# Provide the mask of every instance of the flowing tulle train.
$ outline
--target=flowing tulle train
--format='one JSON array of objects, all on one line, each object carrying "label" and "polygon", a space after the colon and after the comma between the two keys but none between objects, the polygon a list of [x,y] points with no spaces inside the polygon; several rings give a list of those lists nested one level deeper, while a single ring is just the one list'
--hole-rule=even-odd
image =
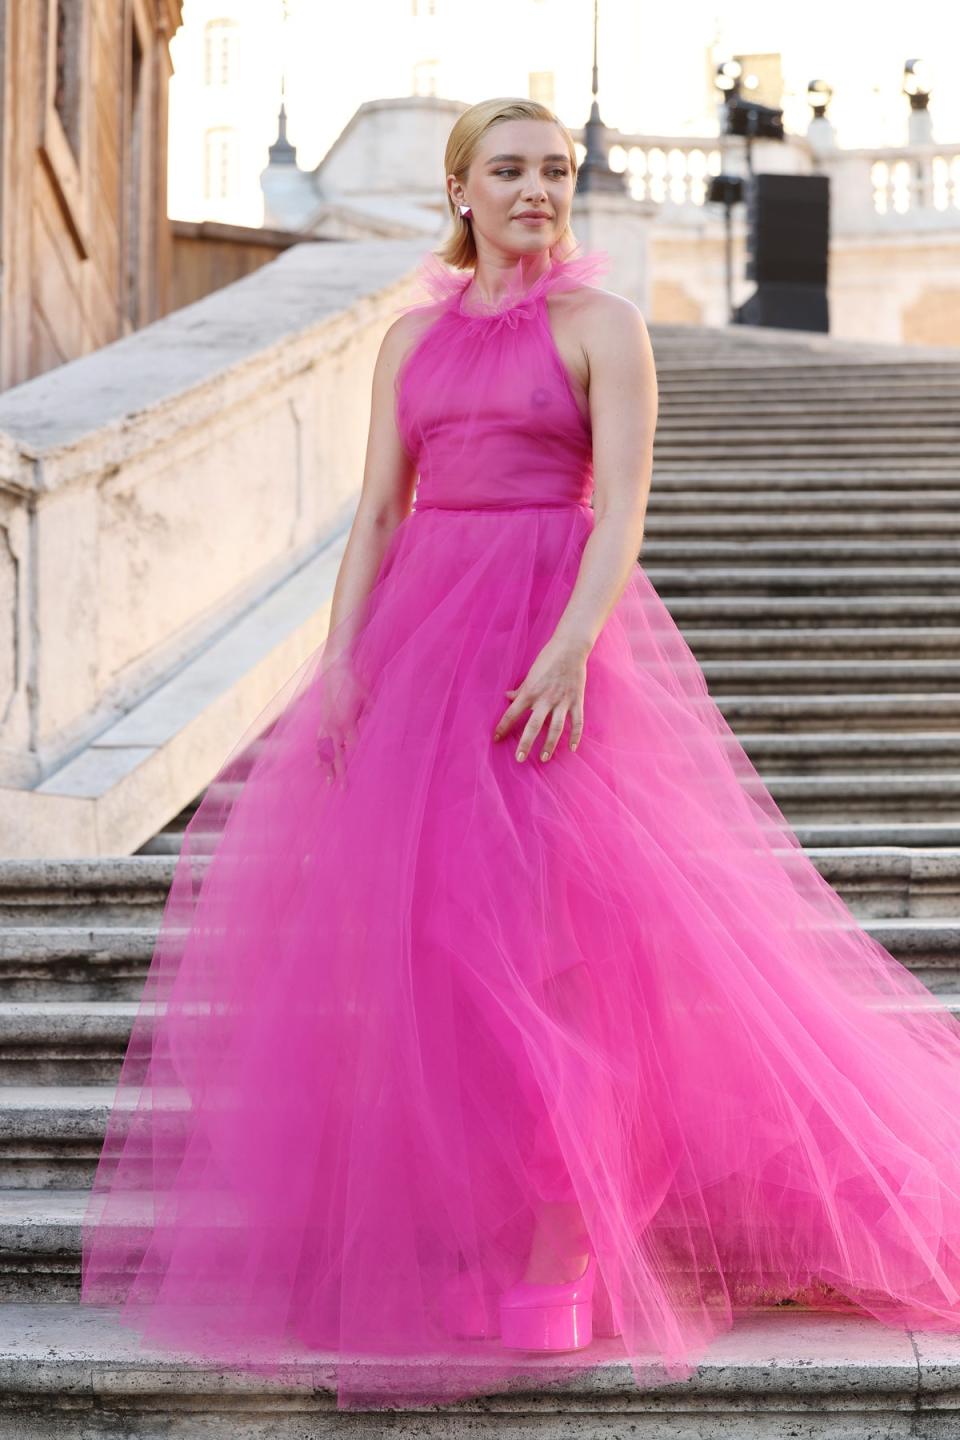
[{"label": "flowing tulle train", "polygon": [[[688,1378],[707,1345],[744,1307],[792,1298],[918,1328],[960,1330],[960,1026],[945,1006],[870,936],[814,868],[709,694],[699,665],[639,564],[588,657],[582,746],[518,763],[514,736],[493,743],[494,724],[561,616],[595,520],[583,493],[482,494],[474,483],[469,506],[426,502],[396,528],[372,591],[289,681],[229,755],[187,828],[84,1222],[83,1301],[111,1305],[148,1340],[293,1383],[332,1384],[341,1408],[422,1404],[555,1380],[625,1354],[640,1385]],[[623,1334],[566,1355],[540,1355],[452,1334],[446,1299],[456,1278],[493,1297],[522,1275],[536,1217],[554,1203],[578,1205]],[[561,387],[547,392],[574,436],[581,421],[545,329],[547,280],[520,325],[472,326],[472,340],[495,350],[502,375],[505,343],[535,346]],[[317,732],[339,707],[357,718],[343,776],[329,784],[317,759]],[[440,300],[433,337],[462,333],[459,294]],[[586,256],[550,271],[582,282],[594,273]],[[446,364],[467,363],[448,342]]]}]

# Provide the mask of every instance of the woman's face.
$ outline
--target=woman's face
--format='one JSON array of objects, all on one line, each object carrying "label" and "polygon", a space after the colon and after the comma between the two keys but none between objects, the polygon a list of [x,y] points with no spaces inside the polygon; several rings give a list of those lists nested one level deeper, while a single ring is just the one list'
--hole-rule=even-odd
[{"label": "woman's face", "polygon": [[[470,220],[479,252],[484,242],[501,251],[524,254],[545,250],[557,242],[568,224],[575,182],[565,140],[556,125],[549,121],[526,119],[497,122],[483,136],[462,186],[453,175],[446,178],[454,202],[468,204],[473,208]],[[545,217],[538,219],[521,218],[526,211]]]}]

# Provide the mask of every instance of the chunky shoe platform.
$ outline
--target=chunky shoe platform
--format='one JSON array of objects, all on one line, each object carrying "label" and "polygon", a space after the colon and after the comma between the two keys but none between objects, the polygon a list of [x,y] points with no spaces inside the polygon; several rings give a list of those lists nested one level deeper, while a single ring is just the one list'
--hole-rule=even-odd
[{"label": "chunky shoe platform", "polygon": [[620,1333],[613,1316],[609,1296],[600,1277],[595,1254],[590,1252],[583,1274],[570,1282],[547,1284],[519,1281],[503,1292],[500,1298],[500,1321],[501,1343],[508,1348],[545,1351],[566,1351],[586,1348],[595,1336],[614,1336]]},{"label": "chunky shoe platform", "polygon": [[[590,1343],[589,1339],[567,1344],[572,1332],[578,1337],[583,1335],[585,1298],[573,1295],[579,1286],[581,1293],[592,1262],[595,1269],[590,1300],[590,1338],[614,1338],[622,1333],[614,1315],[609,1292],[592,1254],[583,1275],[574,1281],[559,1285],[536,1285],[530,1282],[518,1282],[499,1297],[487,1290],[479,1289],[464,1271],[447,1284],[444,1299],[445,1321],[450,1334],[457,1338],[496,1339],[503,1333],[503,1316],[505,1307],[513,1313],[507,1321],[505,1344],[511,1347],[539,1349],[572,1349]],[[536,1327],[537,1343],[530,1345],[508,1337],[522,1334],[529,1339],[531,1323]],[[518,1312],[548,1310],[547,1320],[522,1315],[518,1324],[515,1318]],[[564,1313],[572,1306],[579,1307],[579,1313],[574,1318]],[[550,1344],[539,1343],[546,1334]],[[561,1344],[552,1343],[559,1337]]]}]

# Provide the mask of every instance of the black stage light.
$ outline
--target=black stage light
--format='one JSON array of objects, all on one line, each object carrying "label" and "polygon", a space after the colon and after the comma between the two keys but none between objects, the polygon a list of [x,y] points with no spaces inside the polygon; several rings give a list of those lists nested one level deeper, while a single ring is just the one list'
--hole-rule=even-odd
[{"label": "black stage light", "polygon": [[711,203],[721,203],[729,207],[744,200],[744,179],[740,176],[723,173],[711,176],[706,195],[706,200]]},{"label": "black stage light", "polygon": [[781,140],[785,138],[782,109],[767,106],[736,96],[728,101],[725,107],[725,133],[751,138],[765,138]]}]

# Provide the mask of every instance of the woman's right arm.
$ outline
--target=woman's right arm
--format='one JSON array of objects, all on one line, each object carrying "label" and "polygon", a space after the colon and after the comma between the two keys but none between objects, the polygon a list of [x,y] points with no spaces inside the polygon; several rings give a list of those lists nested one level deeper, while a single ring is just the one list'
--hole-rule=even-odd
[{"label": "woman's right arm", "polygon": [[359,620],[361,602],[373,587],[393,531],[411,510],[417,471],[416,462],[407,454],[397,427],[395,411],[395,378],[420,321],[415,313],[398,316],[382,339],[373,374],[370,418],[361,494],[335,583],[328,634],[335,637],[337,653],[350,641],[350,626],[343,622],[355,611]]}]

